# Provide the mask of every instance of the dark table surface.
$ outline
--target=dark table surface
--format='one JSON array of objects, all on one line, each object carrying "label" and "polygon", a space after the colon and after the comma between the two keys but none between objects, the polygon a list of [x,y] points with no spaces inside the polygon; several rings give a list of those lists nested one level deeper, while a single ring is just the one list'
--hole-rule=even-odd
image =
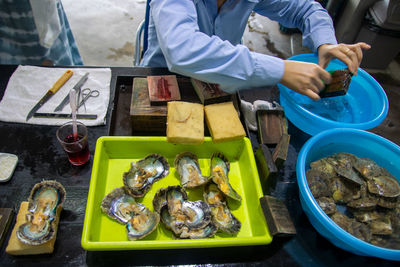
[{"label": "dark table surface", "polygon": [[[289,132],[291,139],[288,158],[278,175],[276,185],[268,189],[268,193],[284,201],[288,209],[297,231],[297,235],[293,237],[274,237],[271,244],[263,246],[168,250],[140,251],[85,251],[81,246],[81,239],[94,152],[97,139],[102,136],[117,135],[132,135],[129,113],[130,96],[133,77],[168,74],[166,69],[133,68],[112,68],[110,103],[107,114],[106,125],[102,126],[89,127],[89,144],[91,157],[90,162],[80,167],[70,165],[65,154],[55,138],[57,126],[45,126],[0,122],[0,151],[15,154],[20,158],[11,181],[0,184],[0,208],[12,208],[17,212],[22,201],[26,201],[33,186],[43,180],[56,180],[63,184],[67,192],[67,198],[62,210],[54,252],[48,255],[14,256],[8,255],[5,251],[12,228],[15,223],[14,219],[1,247],[0,266],[16,265],[21,266],[41,265],[68,266],[115,266],[208,264],[230,266],[250,265],[255,266],[269,265],[276,266],[300,265],[304,266],[323,265],[327,266],[354,265],[372,266],[376,265],[385,266],[395,265],[394,262],[373,258],[357,256],[336,247],[316,232],[308,220],[300,205],[295,170],[297,155],[301,147],[310,137],[289,123]],[[241,93],[240,97],[249,101],[260,99],[270,100],[277,97],[276,87],[266,89],[256,89]],[[4,65],[0,69],[0,98],[2,98],[9,78],[17,67]],[[258,148],[257,134],[250,131],[249,135],[254,149]]]}]

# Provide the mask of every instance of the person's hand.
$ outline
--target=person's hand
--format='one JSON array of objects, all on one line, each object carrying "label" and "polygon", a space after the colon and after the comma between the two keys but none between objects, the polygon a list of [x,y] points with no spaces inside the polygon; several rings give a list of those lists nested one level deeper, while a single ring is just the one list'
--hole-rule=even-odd
[{"label": "person's hand", "polygon": [[332,58],[337,58],[345,63],[348,67],[350,71],[355,75],[357,75],[357,71],[362,59],[363,55],[362,50],[368,50],[371,46],[363,42],[360,42],[355,44],[342,44],[344,43],[333,45],[329,44],[325,44],[321,45],[318,49],[319,64],[322,68],[326,68]]},{"label": "person's hand", "polygon": [[314,100],[319,100],[320,98],[318,92],[324,88],[325,84],[329,84],[331,81],[331,76],[328,72],[318,65],[313,63],[303,62],[298,61],[284,60],[284,73],[282,78],[280,82],[287,87],[299,93],[307,96]]}]

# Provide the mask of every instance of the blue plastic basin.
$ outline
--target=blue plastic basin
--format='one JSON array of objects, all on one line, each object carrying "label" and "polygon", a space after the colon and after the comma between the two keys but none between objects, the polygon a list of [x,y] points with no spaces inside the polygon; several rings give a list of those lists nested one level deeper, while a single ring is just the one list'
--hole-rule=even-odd
[{"label": "blue plastic basin", "polygon": [[317,160],[335,153],[344,152],[351,153],[359,157],[364,157],[372,159],[378,164],[386,169],[399,180],[400,178],[400,147],[384,138],[369,132],[361,130],[344,128],[338,128],[322,132],[310,138],[302,148],[298,156],[296,169],[301,203],[302,207],[309,219],[311,223],[319,233],[332,242],[336,246],[353,253],[364,256],[371,256],[391,260],[400,260],[400,250],[387,249],[370,244],[360,240],[348,233],[337,225],[324,213],[315,200],[308,186],[306,178],[306,172],[309,168],[310,163]]},{"label": "blue plastic basin", "polygon": [[[347,94],[343,96],[324,98],[318,101],[315,101],[288,88],[281,84],[277,84],[280,91],[280,102],[284,109],[286,117],[298,128],[312,136],[324,130],[335,128],[352,128],[366,130],[376,127],[385,119],[388,111],[388,100],[384,90],[375,79],[362,69],[358,69],[358,76],[353,76]],[[318,58],[316,54],[299,54],[288,59],[293,60],[316,63],[318,63]],[[325,70],[329,71],[346,68],[345,64],[337,59],[333,59]]]}]

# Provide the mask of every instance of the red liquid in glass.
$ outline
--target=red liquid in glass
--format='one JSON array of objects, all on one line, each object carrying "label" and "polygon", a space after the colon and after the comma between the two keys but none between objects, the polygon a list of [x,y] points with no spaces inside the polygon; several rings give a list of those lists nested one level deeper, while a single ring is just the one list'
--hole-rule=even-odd
[{"label": "red liquid in glass", "polygon": [[76,140],[73,134],[69,134],[64,140],[65,143],[68,143],[66,150],[70,163],[74,165],[81,165],[85,163],[89,160],[90,156],[89,150],[87,142],[82,142],[78,144],[73,144],[73,143],[82,139],[83,137],[82,135],[78,135],[78,137]]}]

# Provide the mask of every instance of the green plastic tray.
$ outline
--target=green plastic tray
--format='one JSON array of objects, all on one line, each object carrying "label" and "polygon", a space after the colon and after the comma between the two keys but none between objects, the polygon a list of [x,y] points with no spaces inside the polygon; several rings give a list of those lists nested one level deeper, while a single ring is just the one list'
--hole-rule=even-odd
[{"label": "green plastic tray", "polygon": [[[219,143],[215,144],[209,136],[202,145],[177,145],[166,142],[166,137],[102,137],[97,140],[84,223],[81,243],[83,248],[87,250],[126,250],[196,248],[237,246],[260,245],[269,244],[272,240],[258,199],[263,195],[251,145],[248,138],[236,141]],[[130,167],[130,162],[139,160],[150,154],[155,153],[163,155],[168,161],[170,165],[170,173],[162,179],[156,182],[144,197],[136,199],[153,211],[152,200],[157,190],[163,187],[180,184],[178,175],[174,168],[174,160],[177,153],[189,151],[197,155],[201,170],[204,175],[209,175],[210,159],[213,152],[222,152],[229,160],[231,168],[229,174],[230,183],[242,197],[242,202],[228,200],[228,204],[234,215],[241,221],[242,225],[240,232],[236,235],[231,235],[218,232],[214,237],[203,239],[174,239],[173,234],[160,223],[154,232],[141,240],[128,241],[125,225],[116,222],[101,212],[100,205],[103,198],[116,187],[123,186],[122,176]],[[190,201],[202,199],[202,189],[197,189],[187,190]]]}]

